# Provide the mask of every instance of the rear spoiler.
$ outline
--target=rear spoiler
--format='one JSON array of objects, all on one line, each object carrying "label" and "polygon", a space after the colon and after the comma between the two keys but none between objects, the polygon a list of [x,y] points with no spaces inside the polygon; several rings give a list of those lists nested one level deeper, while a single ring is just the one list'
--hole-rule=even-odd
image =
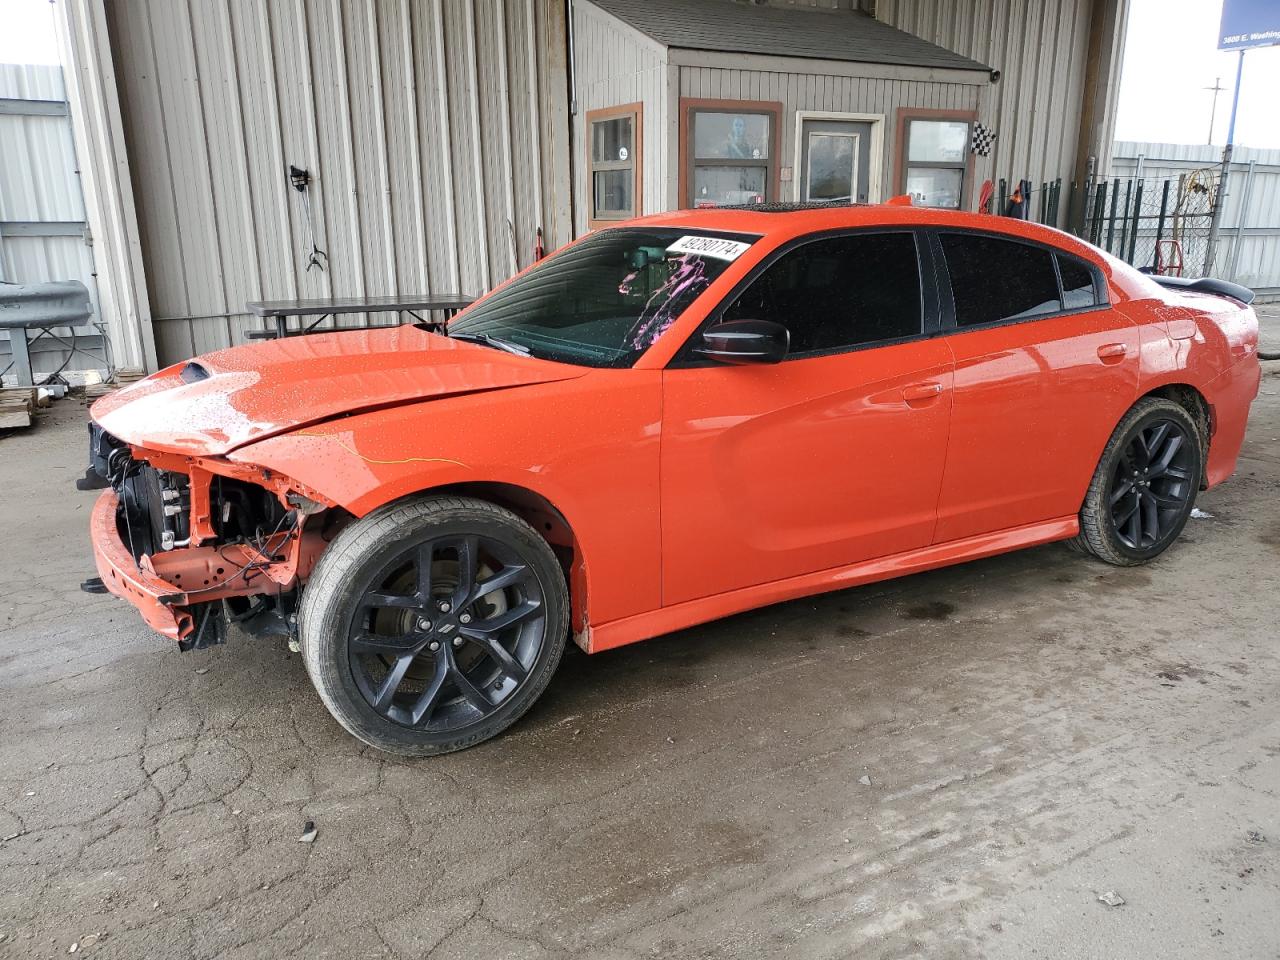
[{"label": "rear spoiler", "polygon": [[1245,286],[1223,280],[1208,277],[1196,279],[1148,274],[1153,281],[1167,288],[1233,298],[1247,305],[1255,299],[1255,293]]}]

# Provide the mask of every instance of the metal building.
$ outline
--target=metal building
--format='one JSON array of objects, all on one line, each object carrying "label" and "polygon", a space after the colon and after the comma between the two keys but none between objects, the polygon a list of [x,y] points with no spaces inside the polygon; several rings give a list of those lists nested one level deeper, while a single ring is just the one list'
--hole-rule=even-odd
[{"label": "metal building", "polygon": [[[482,292],[532,260],[539,232],[548,251],[599,222],[691,204],[792,197],[878,199],[909,189],[921,200],[975,208],[984,179],[1072,180],[1106,150],[1127,0],[645,0],[59,0],[71,103],[103,304],[119,363],[152,367],[243,340],[247,300],[421,292]],[[973,133],[993,135],[988,156],[972,150]],[[694,141],[718,144],[723,156],[702,156]]]},{"label": "metal building", "polygon": [[[1178,202],[1200,183],[1216,189],[1222,165],[1221,148],[1205,145],[1128,142],[1114,143],[1110,174],[1120,182],[1144,182],[1148,200],[1134,228],[1139,235],[1135,262],[1152,264],[1163,181],[1171,181],[1172,190],[1165,198],[1169,217],[1163,237],[1176,237],[1180,225],[1186,234],[1200,234],[1191,241],[1184,235],[1180,242],[1186,265],[1184,275],[1194,276],[1202,266],[1212,210],[1207,196],[1201,200],[1201,217],[1185,217],[1188,202]],[[1231,165],[1231,186],[1221,215],[1221,244],[1213,275],[1251,287],[1260,300],[1275,301],[1280,296],[1280,149],[1234,148]]]},{"label": "metal building", "polygon": [[[245,301],[269,298],[379,295],[403,291],[479,293],[530,261],[539,226],[554,245],[570,238],[566,144],[564,5],[560,0],[433,2],[344,0],[239,3],[160,0],[92,0],[67,5],[84,18],[81,35],[110,66],[120,117],[114,160],[128,165],[136,230],[134,257],[146,284],[146,309],[159,364],[240,341],[249,321]],[[310,183],[298,192],[286,175],[290,166],[305,171]]]},{"label": "metal building", "polygon": [[[906,190],[906,167],[891,167],[894,158],[906,156],[898,142],[913,119],[938,128],[953,141],[939,144],[943,175],[957,182],[947,195],[919,199],[972,208],[972,164],[966,169],[971,123],[977,119],[981,88],[989,85],[991,68],[865,16],[840,9],[802,11],[764,6],[701,4],[691,16],[686,0],[580,0],[575,5],[575,79],[581,89],[574,141],[583,145],[582,176],[578,178],[578,229],[635,214],[710,204],[803,200],[877,202]],[[619,151],[636,165],[634,191],[620,177]]]},{"label": "metal building", "polygon": [[[0,64],[0,282],[24,284],[56,279],[80,281],[89,291],[95,314],[99,316],[94,265],[61,69],[57,66]],[[38,374],[50,374],[71,358],[66,347],[74,342],[78,358],[101,352],[101,337],[92,324],[72,329],[57,328],[58,338],[39,337],[30,346],[32,369]],[[21,333],[0,329],[0,373],[11,367],[10,338]]]}]

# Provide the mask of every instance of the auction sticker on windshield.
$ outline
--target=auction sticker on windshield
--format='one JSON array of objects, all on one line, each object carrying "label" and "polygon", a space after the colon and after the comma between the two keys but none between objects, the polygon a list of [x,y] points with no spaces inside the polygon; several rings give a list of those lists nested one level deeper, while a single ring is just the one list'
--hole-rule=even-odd
[{"label": "auction sticker on windshield", "polygon": [[743,242],[708,236],[687,235],[680,238],[668,247],[666,251],[668,255],[690,254],[728,261],[733,261],[749,248],[750,244]]}]

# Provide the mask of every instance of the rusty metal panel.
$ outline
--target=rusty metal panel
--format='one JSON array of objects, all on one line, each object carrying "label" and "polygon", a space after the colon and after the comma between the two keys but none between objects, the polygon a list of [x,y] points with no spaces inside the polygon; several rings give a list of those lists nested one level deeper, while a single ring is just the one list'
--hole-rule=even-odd
[{"label": "rusty metal panel", "polygon": [[[568,128],[563,0],[378,0],[116,0],[107,7],[161,363],[240,341],[255,324],[243,307],[248,300],[431,292],[481,292],[531,261],[535,229],[544,228],[548,249],[568,239],[568,171],[557,158]],[[290,188],[287,166],[305,168],[313,179],[305,194]],[[325,267],[307,267],[313,239]]]}]

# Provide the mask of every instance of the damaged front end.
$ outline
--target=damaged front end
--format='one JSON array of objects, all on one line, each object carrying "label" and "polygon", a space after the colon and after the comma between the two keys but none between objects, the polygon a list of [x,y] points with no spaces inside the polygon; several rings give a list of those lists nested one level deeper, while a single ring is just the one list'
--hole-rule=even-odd
[{"label": "damaged front end", "polygon": [[90,423],[90,466],[78,489],[104,489],[93,509],[91,533],[99,579],[83,586],[92,592],[105,590],[131,602],[153,629],[176,640],[183,651],[222,642],[233,622],[252,633],[295,637],[299,593],[321,553],[350,516],[317,493],[271,471],[210,456],[188,456],[131,446],[105,432],[97,423]]}]

